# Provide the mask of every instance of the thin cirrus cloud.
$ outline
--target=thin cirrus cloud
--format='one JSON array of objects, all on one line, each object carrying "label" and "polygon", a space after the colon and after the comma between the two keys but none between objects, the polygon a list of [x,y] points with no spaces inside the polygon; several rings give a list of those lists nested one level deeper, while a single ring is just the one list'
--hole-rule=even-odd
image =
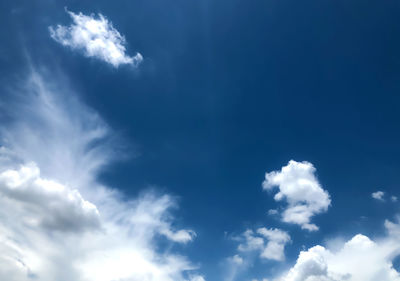
[{"label": "thin cirrus cloud", "polygon": [[279,171],[275,171],[266,173],[265,180],[262,185],[264,190],[272,190],[277,186],[279,190],[274,197],[275,201],[286,201],[287,205],[282,214],[282,221],[288,223],[300,225],[302,229],[313,231],[318,230],[318,226],[312,223],[311,222],[311,218],[316,215],[325,212],[331,204],[331,200],[328,192],[322,188],[318,180],[315,175],[316,169],[310,162],[297,162],[292,160]]},{"label": "thin cirrus cloud", "polygon": [[135,199],[127,199],[119,192],[98,182],[97,173],[119,155],[113,151],[115,140],[110,139],[111,131],[97,114],[82,104],[65,81],[55,75],[33,69],[28,79],[14,82],[20,86],[12,90],[13,102],[8,102],[8,108],[1,108],[13,121],[2,127],[0,131],[2,145],[0,149],[0,280],[17,281],[39,280],[44,281],[103,281],[118,280],[141,281],[204,281],[194,265],[185,257],[170,249],[164,252],[157,242],[163,239],[169,245],[188,243],[195,238],[195,231],[188,229],[178,229],[175,225],[171,210],[176,208],[176,202],[171,196],[147,192]]},{"label": "thin cirrus cloud", "polygon": [[393,262],[400,252],[400,242],[399,238],[400,230],[400,225],[389,221],[385,221],[385,227],[387,231],[387,235],[375,241],[364,235],[358,234],[344,244],[336,251],[328,249],[319,245],[313,247],[300,253],[296,263],[290,270],[274,280],[285,281],[317,281],[373,281],[377,280],[384,281],[400,281],[400,274],[393,266]]},{"label": "thin cirrus cloud", "polygon": [[74,22],[69,26],[58,25],[55,27],[50,26],[49,29],[51,37],[57,42],[74,50],[82,51],[86,56],[96,58],[104,61],[116,67],[124,64],[128,64],[137,67],[143,60],[142,54],[138,53],[134,56],[129,56],[126,52],[126,42],[125,37],[120,34],[113,26],[111,22],[100,13],[96,19],[93,15],[88,16],[81,13],[77,14],[67,10],[67,12]]}]

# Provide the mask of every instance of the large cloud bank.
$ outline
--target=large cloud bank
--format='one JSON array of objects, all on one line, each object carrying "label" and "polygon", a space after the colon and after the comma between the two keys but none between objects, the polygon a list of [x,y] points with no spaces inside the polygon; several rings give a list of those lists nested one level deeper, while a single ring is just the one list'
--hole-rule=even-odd
[{"label": "large cloud bank", "polygon": [[359,234],[355,236],[343,245],[339,250],[333,251],[318,245],[300,253],[296,263],[284,276],[278,279],[280,281],[374,281],[400,281],[400,273],[393,268],[393,260],[400,254],[400,226],[389,221],[386,221],[385,225],[388,231],[387,237],[374,241],[366,236]]},{"label": "large cloud bank", "polygon": [[[176,253],[176,248],[170,246],[191,242],[195,236],[194,230],[175,228],[171,209],[176,207],[175,200],[170,196],[147,192],[135,199],[128,199],[118,192],[102,185],[96,180],[97,174],[116,154],[110,138],[110,131],[99,116],[81,104],[65,82],[55,76],[40,74],[33,69],[28,80],[12,92],[14,103],[8,103],[8,108],[2,108],[13,121],[1,129],[0,166],[0,280],[15,281],[37,280],[46,281],[184,281],[204,281],[203,277],[195,273],[196,267],[185,257]],[[169,247],[161,247],[157,241],[165,241]]]},{"label": "large cloud bank", "polygon": [[299,224],[302,228],[311,231],[319,230],[317,226],[311,222],[311,218],[317,214],[327,211],[328,208],[331,202],[328,192],[322,188],[315,174],[316,169],[310,162],[297,162],[292,160],[279,171],[275,171],[268,173],[266,173],[265,180],[262,185],[265,190],[271,190],[275,187],[278,187],[279,191],[275,194],[274,199],[277,201],[286,201],[287,205],[282,214],[282,220],[287,223]]},{"label": "large cloud bank", "polygon": [[126,54],[125,39],[103,15],[99,14],[98,18],[96,18],[92,15],[88,16],[81,13],[77,14],[67,11],[74,22],[69,26],[58,25],[57,27],[49,27],[51,37],[59,43],[70,48],[83,51],[86,56],[90,57],[94,57],[104,61],[116,67],[123,64],[130,64],[136,66],[140,64],[143,59],[142,55],[139,53],[132,57]]}]

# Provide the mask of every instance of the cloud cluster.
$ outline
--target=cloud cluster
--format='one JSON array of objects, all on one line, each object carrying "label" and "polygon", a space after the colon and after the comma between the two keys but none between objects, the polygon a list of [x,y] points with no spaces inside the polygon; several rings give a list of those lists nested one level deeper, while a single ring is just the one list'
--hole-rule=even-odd
[{"label": "cloud cluster", "polygon": [[388,235],[382,239],[374,241],[363,235],[359,234],[355,236],[349,241],[345,243],[338,251],[332,251],[322,246],[314,246],[306,251],[302,251],[299,256],[295,265],[283,276],[277,280],[282,281],[373,281],[377,280],[384,281],[400,281],[400,273],[393,268],[393,261],[400,253],[400,242],[399,238],[400,230],[400,225],[386,221],[385,226],[388,231]]},{"label": "cloud cluster", "polygon": [[275,187],[279,188],[279,192],[275,194],[274,199],[277,201],[286,201],[287,205],[282,214],[282,220],[287,223],[299,224],[302,228],[311,231],[319,230],[315,224],[311,223],[311,218],[317,214],[327,211],[328,208],[331,202],[328,192],[322,188],[315,175],[316,170],[312,164],[308,162],[298,162],[291,160],[287,166],[282,167],[281,171],[275,171],[268,173],[266,173],[265,180],[262,185],[264,190],[271,190]]},{"label": "cloud cluster", "polygon": [[102,14],[99,14],[98,18],[96,18],[92,15],[88,16],[81,13],[77,14],[67,11],[74,22],[69,26],[56,25],[58,27],[49,27],[50,34],[53,39],[64,46],[67,46],[73,49],[82,50],[86,56],[100,59],[117,67],[123,64],[129,64],[137,66],[142,62],[143,58],[141,54],[139,53],[132,57],[126,54],[125,39]]},{"label": "cloud cluster", "polygon": [[[386,201],[387,193],[383,191],[376,191],[371,194],[371,198],[372,198],[379,201],[384,202]],[[393,195],[389,197],[391,202],[396,202],[398,201],[398,197]]]},{"label": "cloud cluster", "polygon": [[285,259],[284,250],[286,244],[291,241],[290,237],[288,233],[282,230],[276,228],[272,228],[268,229],[264,227],[260,228],[255,232],[251,230],[246,230],[238,239],[243,241],[239,244],[238,249],[240,252],[259,251],[260,253],[260,257],[266,259],[278,261],[282,261]]},{"label": "cloud cluster", "polygon": [[117,191],[97,182],[97,175],[116,155],[113,150],[115,142],[109,138],[110,131],[99,116],[80,103],[66,83],[56,76],[33,70],[28,80],[12,92],[15,103],[8,103],[9,110],[2,108],[13,121],[1,128],[0,167],[0,280],[17,281],[37,280],[46,281],[190,281],[204,281],[203,277],[195,273],[197,268],[185,257],[175,252],[173,245],[177,243],[184,244],[194,240],[195,231],[175,227],[171,210],[176,207],[176,201],[170,196],[147,192],[135,199],[128,199]]}]

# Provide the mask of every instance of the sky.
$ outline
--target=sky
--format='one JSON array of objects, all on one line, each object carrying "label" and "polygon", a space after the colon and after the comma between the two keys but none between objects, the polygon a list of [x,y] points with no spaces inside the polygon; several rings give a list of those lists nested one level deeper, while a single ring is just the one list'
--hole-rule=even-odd
[{"label": "sky", "polygon": [[239,0],[117,0],[113,1],[51,0],[0,1],[0,30],[3,35],[0,45],[0,280],[19,281],[400,281],[400,114],[400,3],[396,1],[326,0],[311,1]]}]

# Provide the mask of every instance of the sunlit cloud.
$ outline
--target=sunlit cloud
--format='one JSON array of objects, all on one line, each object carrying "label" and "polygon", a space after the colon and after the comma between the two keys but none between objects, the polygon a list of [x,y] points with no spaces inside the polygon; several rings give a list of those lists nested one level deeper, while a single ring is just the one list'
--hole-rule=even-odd
[{"label": "sunlit cloud", "polygon": [[400,280],[400,274],[393,266],[393,261],[400,253],[400,239],[399,241],[400,225],[386,220],[385,225],[387,231],[387,235],[375,240],[375,241],[364,235],[358,234],[337,249],[331,250],[319,245],[313,247],[300,253],[296,263],[290,270],[277,280],[282,281],[341,281],[345,280],[350,281],[373,281],[377,280],[386,281],[396,281]]},{"label": "sunlit cloud", "polygon": [[319,227],[311,222],[311,218],[316,215],[325,212],[331,204],[331,200],[327,191],[323,189],[315,175],[316,169],[310,162],[297,162],[292,160],[279,171],[268,172],[265,176],[265,180],[262,185],[264,190],[273,190],[277,186],[279,191],[274,195],[274,199],[279,202],[286,201],[287,205],[283,211],[282,216],[282,221],[287,223],[298,224],[304,229],[311,231],[317,231]]},{"label": "sunlit cloud", "polygon": [[76,14],[68,10],[67,12],[74,22],[69,26],[58,25],[55,27],[50,26],[49,29],[51,37],[60,44],[71,48],[72,49],[82,51],[86,56],[96,58],[104,61],[116,67],[125,64],[129,64],[137,67],[142,61],[144,57],[139,53],[132,57],[126,54],[126,42],[125,37],[120,34],[113,26],[111,22],[106,17],[101,14],[99,14],[97,18],[93,15],[88,16],[81,13]]},{"label": "sunlit cloud", "polygon": [[4,110],[12,121],[1,129],[2,145],[0,149],[0,280],[23,281],[35,279],[43,281],[113,281],[204,281],[204,277],[196,273],[197,266],[171,248],[163,249],[158,242],[163,241],[169,245],[185,244],[193,240],[196,234],[192,229],[176,228],[171,210],[178,208],[174,198],[169,195],[148,191],[136,198],[127,198],[115,189],[102,185],[97,179],[98,173],[119,156],[115,149],[117,145],[110,129],[100,117],[81,102],[65,80],[55,75],[33,69],[28,78],[20,81],[12,93],[13,99]]}]

